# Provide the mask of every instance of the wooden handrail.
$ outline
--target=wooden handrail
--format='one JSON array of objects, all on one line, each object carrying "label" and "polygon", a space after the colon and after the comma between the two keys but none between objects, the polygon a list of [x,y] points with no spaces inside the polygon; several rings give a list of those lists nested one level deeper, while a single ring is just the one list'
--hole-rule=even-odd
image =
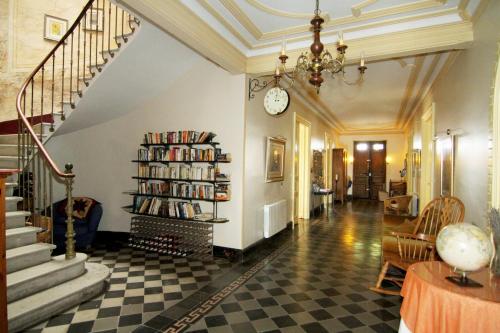
[{"label": "wooden handrail", "polygon": [[44,147],[42,143],[38,138],[35,132],[23,112],[22,101],[23,96],[26,92],[28,86],[42,67],[46,64],[59,48],[62,45],[66,42],[68,38],[76,29],[79,25],[82,18],[86,15],[89,8],[91,7],[95,0],[89,0],[80,13],[75,21],[65,34],[49,53],[35,69],[22,85],[20,91],[17,96],[16,103],[17,111],[21,121],[22,121],[38,148],[40,153],[46,161],[55,174],[62,178],[73,178],[76,176],[72,173],[66,173],[61,171],[54,162]]}]

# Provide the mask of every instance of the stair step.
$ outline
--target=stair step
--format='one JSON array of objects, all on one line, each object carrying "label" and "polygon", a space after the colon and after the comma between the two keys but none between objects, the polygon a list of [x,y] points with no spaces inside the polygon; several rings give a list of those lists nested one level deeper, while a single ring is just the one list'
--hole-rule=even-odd
[{"label": "stair step", "polygon": [[54,257],[49,261],[44,263],[11,273],[7,275],[7,302],[9,303],[34,294],[54,286],[72,279],[81,275],[85,272],[85,262],[88,255],[78,252],[75,258],[67,260],[64,254]]},{"label": "stair step", "polygon": [[[28,145],[20,145],[16,144],[0,144],[0,156],[16,156],[18,155],[18,151],[19,149],[23,149],[25,153],[29,151],[31,147]],[[32,149],[37,150],[38,148],[35,144]]]},{"label": "stair step", "polygon": [[28,245],[36,243],[36,234],[43,229],[36,227],[22,227],[20,228],[6,229],[6,249],[10,249],[14,248]]},{"label": "stair step", "polygon": [[14,211],[10,212],[6,212],[6,229],[10,229],[19,228],[25,227],[26,217],[30,217],[31,213],[26,211]]},{"label": "stair step", "polygon": [[[0,144],[16,144],[17,146],[18,140],[18,134],[6,134],[4,135],[0,135]],[[42,140],[45,140],[48,136],[49,135],[45,133],[44,133],[42,137]],[[40,138],[39,134],[38,137],[39,138]],[[48,133],[48,129],[47,132]]]},{"label": "stair step", "polygon": [[7,267],[7,274],[12,273],[29,267],[38,265],[51,260],[51,255],[52,251],[57,247],[53,244],[41,243],[37,243],[29,245],[12,249],[6,251]]},{"label": "stair step", "polygon": [[[8,182],[4,185],[6,185],[6,196],[12,196],[14,192],[14,190],[18,185],[18,183],[16,182]],[[17,175],[14,176],[17,177]]]},{"label": "stair step", "polygon": [[8,304],[8,312],[9,332],[18,332],[45,320],[52,316],[67,310],[104,292],[106,284],[105,281],[110,273],[108,268],[102,264],[88,263],[85,264],[86,272],[81,276],[12,303]]},{"label": "stair step", "polygon": [[18,203],[23,201],[23,199],[22,197],[14,196],[9,196],[5,198],[5,208],[7,212],[12,212],[17,211],[17,205]]}]

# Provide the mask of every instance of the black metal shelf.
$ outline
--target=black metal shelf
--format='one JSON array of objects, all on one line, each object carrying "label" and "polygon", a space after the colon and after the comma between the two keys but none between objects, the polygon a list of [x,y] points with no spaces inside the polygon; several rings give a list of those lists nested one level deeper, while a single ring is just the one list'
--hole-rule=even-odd
[{"label": "black metal shelf", "polygon": [[152,197],[156,197],[167,198],[184,200],[189,201],[198,201],[217,202],[226,202],[230,200],[228,199],[223,200],[213,199],[196,198],[186,197],[177,196],[165,195],[145,194],[142,194],[138,192],[132,192],[127,194],[137,196]]},{"label": "black metal shelf", "polygon": [[164,164],[175,163],[189,164],[196,163],[207,163],[211,164],[222,163],[229,163],[232,161],[221,161],[217,160],[205,161],[171,161],[151,160],[147,161],[139,160],[132,160],[132,162],[137,163],[160,163]]},{"label": "black metal shelf", "polygon": [[205,142],[201,143],[144,143],[140,145],[144,147],[157,146],[163,146],[167,147],[172,146],[204,146],[202,145],[214,146],[214,147],[221,144],[217,142]]},{"label": "black metal shelf", "polygon": [[204,180],[188,179],[170,178],[150,177],[143,177],[133,176],[132,179],[145,180],[159,180],[163,181],[176,182],[201,183],[208,183],[212,184],[223,183],[230,183],[230,180]]},{"label": "black metal shelf", "polygon": [[203,223],[220,224],[229,222],[229,220],[224,218],[225,219],[217,219],[215,222],[214,219],[208,220],[189,219],[176,217],[165,216],[149,214],[141,213],[134,212],[132,206],[126,206],[121,208],[125,209],[124,210],[131,214],[140,216],[144,216],[160,218],[168,219],[173,220],[177,220],[190,222]]}]

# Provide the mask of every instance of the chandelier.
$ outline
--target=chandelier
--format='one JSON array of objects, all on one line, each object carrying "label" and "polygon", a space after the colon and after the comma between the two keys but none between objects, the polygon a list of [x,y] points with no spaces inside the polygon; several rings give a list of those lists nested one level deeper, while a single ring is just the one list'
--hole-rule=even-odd
[{"label": "chandelier", "polygon": [[286,42],[284,41],[273,78],[271,82],[263,81],[262,83],[257,79],[250,79],[249,84],[249,98],[255,97],[253,93],[263,90],[273,81],[275,86],[281,86],[280,80],[283,76],[288,78],[290,88],[298,77],[308,76],[308,82],[315,87],[318,94],[323,81],[323,72],[329,72],[333,78],[337,74],[341,74],[343,82],[349,85],[355,85],[361,83],[364,78],[364,74],[367,68],[365,65],[364,53],[362,52],[360,56],[360,62],[358,67],[359,75],[356,81],[351,82],[346,79],[344,66],[346,59],[345,54],[348,47],[344,42],[342,32],[338,33],[337,54],[335,58],[329,51],[325,49],[324,45],[321,41],[320,36],[324,19],[320,16],[321,12],[319,8],[319,0],[316,0],[316,7],[314,11],[314,16],[311,22],[314,40],[310,47],[310,52],[305,52],[301,53],[297,60],[296,66],[290,71],[286,68],[286,64],[288,57],[286,54]]}]

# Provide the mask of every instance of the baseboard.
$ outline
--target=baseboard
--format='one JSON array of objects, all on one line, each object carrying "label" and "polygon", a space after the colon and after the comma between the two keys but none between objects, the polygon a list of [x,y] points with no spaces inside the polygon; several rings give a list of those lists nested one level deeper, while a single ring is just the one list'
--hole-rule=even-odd
[{"label": "baseboard", "polygon": [[250,245],[243,249],[237,249],[220,246],[214,246],[214,256],[224,258],[234,262],[239,261],[243,261],[247,257],[258,251],[268,247],[268,245],[274,243],[277,239],[281,238],[286,231],[292,229],[293,223],[291,220],[287,224],[286,228],[269,238],[264,238]]}]

